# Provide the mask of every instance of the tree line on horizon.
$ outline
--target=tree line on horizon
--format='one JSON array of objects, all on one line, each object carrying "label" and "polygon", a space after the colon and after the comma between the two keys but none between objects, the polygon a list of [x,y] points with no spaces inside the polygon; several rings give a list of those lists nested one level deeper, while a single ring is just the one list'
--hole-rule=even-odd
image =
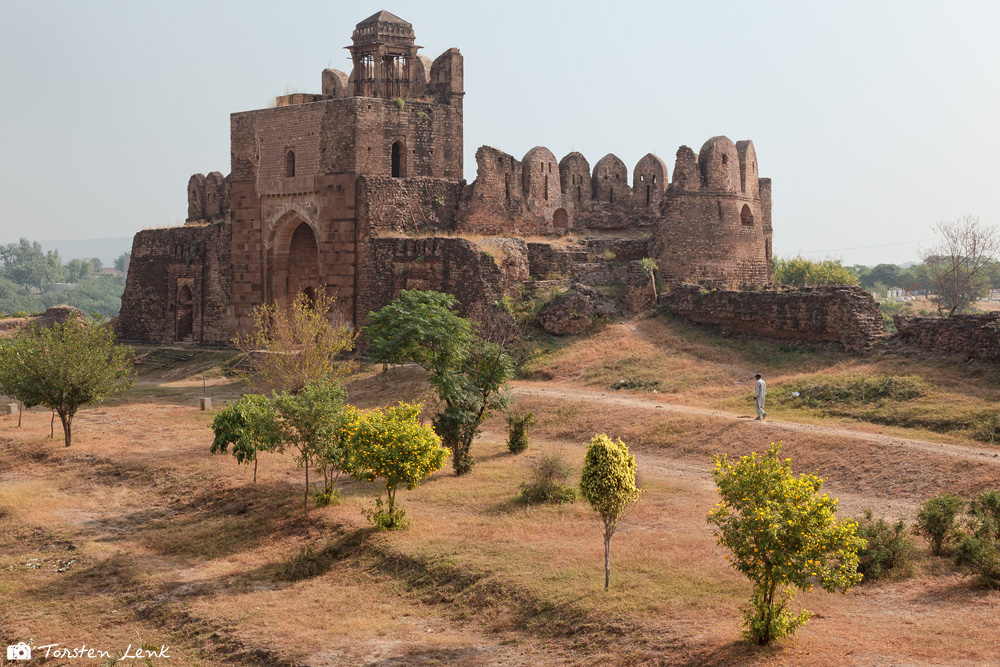
[{"label": "tree line on horizon", "polygon": [[[0,246],[0,316],[24,316],[39,313],[52,306],[65,304],[78,308],[87,313],[98,314],[106,318],[113,317],[119,312],[125,284],[125,275],[101,273],[104,263],[98,258],[75,258],[64,264],[57,251],[43,251],[41,244],[22,237],[18,242]],[[115,259],[114,267],[123,272],[130,253],[126,252]],[[72,283],[68,289],[44,291],[45,286],[54,283]]]},{"label": "tree line on horizon", "polygon": [[975,311],[974,304],[1000,288],[1000,232],[996,227],[982,223],[977,217],[968,215],[934,225],[938,240],[933,247],[918,250],[922,262],[906,267],[885,263],[871,267],[863,265],[846,266],[840,259],[809,260],[800,256],[773,258],[775,284],[794,286],[839,285],[855,285],[872,292],[879,298],[885,298],[889,289],[900,289],[908,292],[928,295],[937,307],[941,316]]}]

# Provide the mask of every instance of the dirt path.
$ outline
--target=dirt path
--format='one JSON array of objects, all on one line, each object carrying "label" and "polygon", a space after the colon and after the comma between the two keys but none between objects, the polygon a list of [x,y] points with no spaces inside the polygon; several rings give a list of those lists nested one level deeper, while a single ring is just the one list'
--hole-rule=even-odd
[{"label": "dirt path", "polygon": [[[655,411],[713,417],[735,421],[753,420],[749,415],[741,415],[720,410],[664,402],[655,398],[583,389],[570,386],[520,381],[513,386],[515,395],[533,396],[589,402]],[[986,447],[938,443],[925,440],[872,433],[841,427],[775,421],[770,420],[761,425],[778,432],[803,433],[844,437],[873,444],[901,446],[912,451],[990,463],[1000,466],[1000,454]]]}]

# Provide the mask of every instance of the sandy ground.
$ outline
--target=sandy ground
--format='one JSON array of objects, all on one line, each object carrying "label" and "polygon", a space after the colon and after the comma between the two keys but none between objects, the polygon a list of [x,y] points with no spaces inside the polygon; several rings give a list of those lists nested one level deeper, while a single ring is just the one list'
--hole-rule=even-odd
[{"label": "sandy ground", "polygon": [[[254,487],[248,470],[208,453],[210,416],[195,408],[201,382],[171,379],[170,400],[93,408],[80,413],[71,449],[48,440],[48,413],[28,412],[21,430],[11,416],[0,421],[0,571],[0,639],[122,647],[139,641],[173,646],[171,665],[524,665],[599,664],[863,666],[1000,665],[1000,593],[979,590],[945,561],[926,560],[911,579],[862,587],[847,595],[809,593],[796,601],[817,614],[794,639],[761,651],[739,643],[739,605],[747,589],[741,578],[726,567],[703,516],[716,500],[707,462],[714,453],[739,454],[781,439],[799,469],[820,472],[848,515],[870,506],[886,516],[910,516],[921,501],[945,488],[964,493],[1000,486],[1000,461],[995,450],[884,435],[877,428],[752,421],[745,415],[670,402],[662,396],[602,392],[557,383],[517,382],[517,406],[556,416],[543,423],[528,455],[512,459],[502,445],[502,425],[494,422],[476,445],[480,462],[471,477],[457,479],[446,469],[403,497],[415,525],[406,533],[369,537],[361,512],[373,487],[347,482],[342,505],[312,510],[308,519],[301,518],[301,472],[287,456],[265,455]],[[615,589],[605,597],[591,575],[600,572],[600,543],[593,517],[582,503],[549,511],[512,511],[497,502],[514,494],[533,456],[558,451],[579,469],[587,438],[600,429],[632,442],[646,495],[616,539]],[[306,578],[289,582],[281,574],[303,549],[332,549],[344,552]],[[370,389],[387,397],[408,379],[399,374]],[[239,393],[221,380],[209,387],[219,399]],[[54,660],[32,664],[89,664]]]}]

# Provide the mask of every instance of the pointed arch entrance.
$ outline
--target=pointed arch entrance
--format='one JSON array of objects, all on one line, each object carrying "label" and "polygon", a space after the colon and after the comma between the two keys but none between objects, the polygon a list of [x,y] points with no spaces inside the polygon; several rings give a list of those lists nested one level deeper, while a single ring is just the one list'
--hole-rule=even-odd
[{"label": "pointed arch entrance", "polygon": [[293,216],[277,226],[268,255],[268,283],[270,300],[286,304],[301,292],[311,295],[315,295],[320,286],[318,248],[318,241],[313,228],[299,217]]}]

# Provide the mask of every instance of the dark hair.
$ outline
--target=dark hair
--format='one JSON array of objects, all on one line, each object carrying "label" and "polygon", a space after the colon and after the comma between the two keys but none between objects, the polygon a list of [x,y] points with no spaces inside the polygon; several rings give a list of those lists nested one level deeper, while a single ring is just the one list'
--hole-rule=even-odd
[{"label": "dark hair", "polygon": [[759,373],[755,375],[756,378],[760,378],[763,376]]}]

